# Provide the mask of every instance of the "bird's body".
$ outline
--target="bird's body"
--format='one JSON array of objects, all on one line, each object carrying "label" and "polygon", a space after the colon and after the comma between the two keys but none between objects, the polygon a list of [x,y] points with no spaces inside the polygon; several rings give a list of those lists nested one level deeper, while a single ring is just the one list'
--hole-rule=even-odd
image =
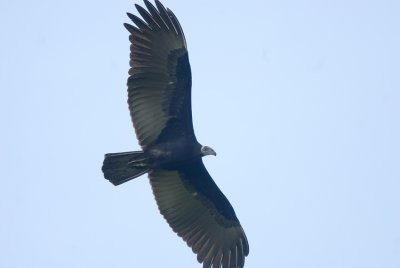
[{"label": "bird's body", "polygon": [[116,186],[147,173],[159,210],[174,231],[186,241],[205,268],[215,267],[230,268],[244,267],[244,258],[250,253],[246,236],[229,201],[215,183],[204,166],[201,157],[208,155],[216,155],[215,151],[207,146],[202,146],[196,139],[193,128],[191,106],[191,71],[186,43],[182,29],[174,14],[157,0],[155,8],[149,1],[143,0],[148,10],[136,5],[137,10],[145,21],[134,15],[128,13],[129,18],[135,23],[137,27],[128,24],[124,25],[130,33],[131,49],[131,57],[128,83],[128,102],[132,120],[142,151],[106,154],[102,169],[106,178]]},{"label": "bird's body", "polygon": [[163,143],[153,146],[146,151],[149,157],[150,165],[154,168],[174,169],[178,168],[186,162],[192,159],[196,159],[202,157],[201,152],[201,146],[199,143],[193,144],[185,139],[182,138]]}]

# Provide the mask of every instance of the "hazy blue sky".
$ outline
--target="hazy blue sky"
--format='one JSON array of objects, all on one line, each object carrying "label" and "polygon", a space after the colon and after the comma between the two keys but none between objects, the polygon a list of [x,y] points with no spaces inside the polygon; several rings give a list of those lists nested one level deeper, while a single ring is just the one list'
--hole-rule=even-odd
[{"label": "hazy blue sky", "polygon": [[[302,268],[400,268],[400,1],[217,1],[213,0],[191,1],[163,0],[164,4],[173,10],[179,19],[186,35],[193,75],[193,109],[195,129],[199,141],[214,148],[219,156],[204,159],[208,170],[231,202],[247,234],[251,246],[245,267]],[[115,188],[104,179],[100,168],[105,153],[139,149],[131,124],[126,102],[126,85],[129,50],[128,33],[121,24],[129,21],[124,12],[135,12],[132,0],[118,1],[22,1],[0,0],[0,123],[0,163],[2,171],[0,193],[0,267],[69,268],[201,267],[190,249],[171,230],[158,211],[146,176]]]}]

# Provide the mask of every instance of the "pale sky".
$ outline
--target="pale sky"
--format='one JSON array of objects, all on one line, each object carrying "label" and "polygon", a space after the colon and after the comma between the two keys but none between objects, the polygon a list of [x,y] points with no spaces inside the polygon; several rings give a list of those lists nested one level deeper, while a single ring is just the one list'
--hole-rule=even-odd
[{"label": "pale sky", "polygon": [[[301,268],[396,268],[400,267],[400,9],[400,1],[214,1],[210,0],[192,1],[164,0],[163,4],[174,11],[186,34],[193,77],[193,111],[195,131],[199,141],[214,148],[219,156],[204,159],[207,169],[233,206],[249,239],[250,251],[245,267]],[[126,102],[126,85],[129,51],[128,33],[121,24],[129,21],[126,12],[137,14],[132,1],[49,1],[22,1],[0,0],[0,123],[0,164],[3,172],[0,190],[0,267],[15,268],[72,268],[201,267],[189,247],[172,231],[159,213],[146,175],[115,188],[104,179],[101,170],[104,153],[139,150],[130,120]]]}]

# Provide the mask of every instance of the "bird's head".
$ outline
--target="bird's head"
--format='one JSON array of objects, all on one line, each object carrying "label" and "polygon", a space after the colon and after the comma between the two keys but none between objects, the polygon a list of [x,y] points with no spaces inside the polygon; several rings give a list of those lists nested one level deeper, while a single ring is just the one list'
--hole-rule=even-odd
[{"label": "bird's head", "polygon": [[207,146],[202,146],[201,149],[201,155],[204,156],[208,155],[212,155],[216,156],[216,153],[211,147]]}]

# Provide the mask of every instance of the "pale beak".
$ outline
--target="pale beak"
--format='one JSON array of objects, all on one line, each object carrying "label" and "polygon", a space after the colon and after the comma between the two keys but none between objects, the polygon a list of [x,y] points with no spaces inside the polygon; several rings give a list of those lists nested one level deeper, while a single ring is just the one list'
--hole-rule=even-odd
[{"label": "pale beak", "polygon": [[216,156],[217,155],[215,151],[212,149],[211,148],[210,155],[212,155]]}]

